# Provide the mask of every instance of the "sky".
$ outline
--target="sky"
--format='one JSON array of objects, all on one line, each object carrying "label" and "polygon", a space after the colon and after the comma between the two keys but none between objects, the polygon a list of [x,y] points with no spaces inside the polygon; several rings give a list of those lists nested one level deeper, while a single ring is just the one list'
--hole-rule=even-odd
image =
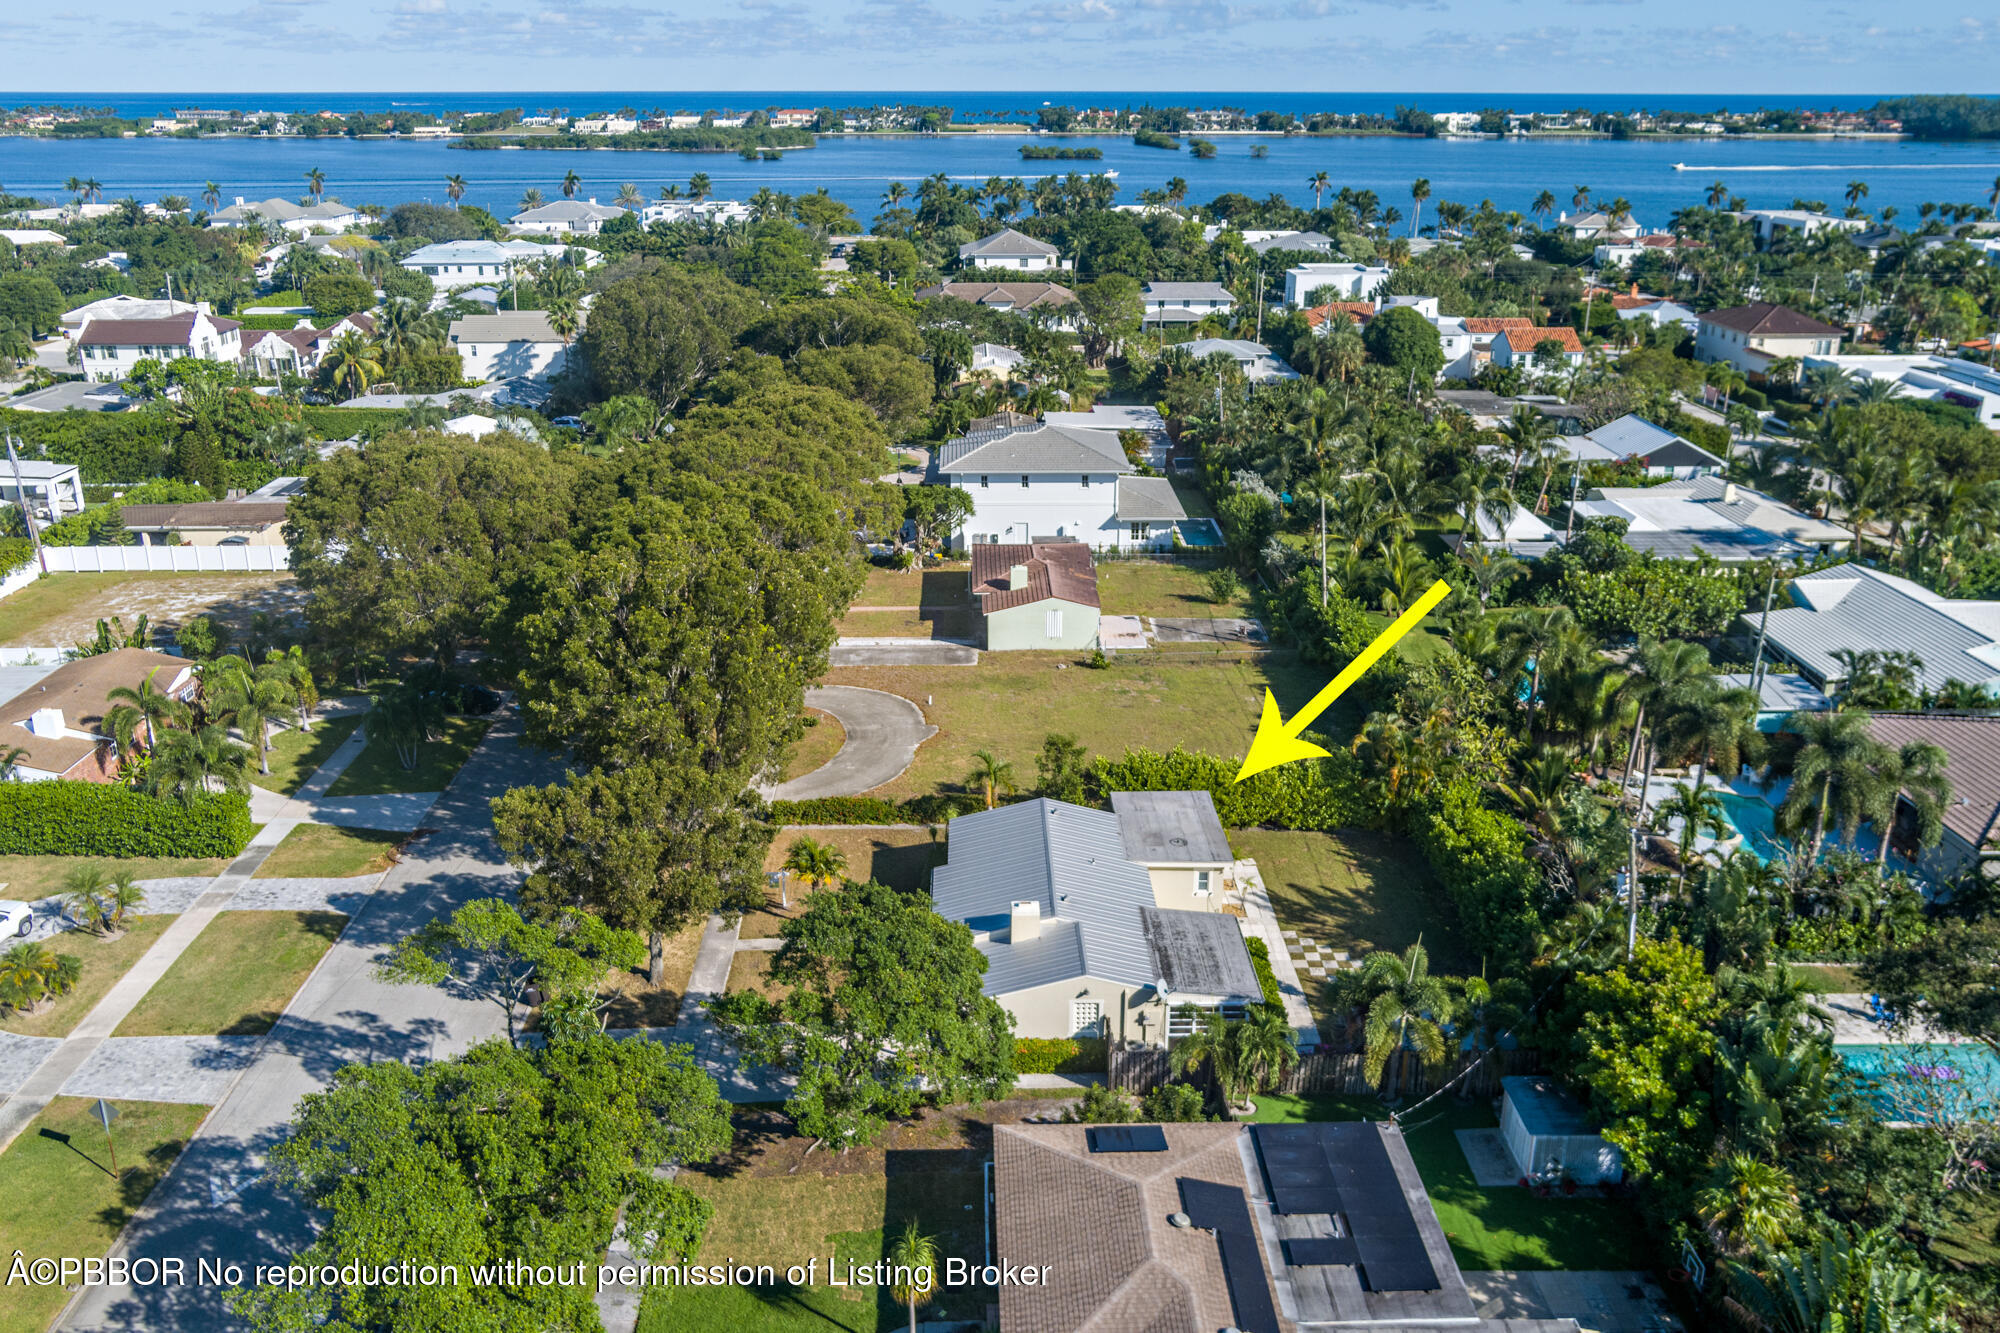
[{"label": "sky", "polygon": [[0,30],[15,80],[32,68],[36,85],[133,91],[676,89],[1228,90],[1852,94],[2000,91],[2000,7],[1992,0],[1941,0],[1905,7],[1813,0],[1239,0],[206,0],[102,0],[89,6],[8,6]]}]

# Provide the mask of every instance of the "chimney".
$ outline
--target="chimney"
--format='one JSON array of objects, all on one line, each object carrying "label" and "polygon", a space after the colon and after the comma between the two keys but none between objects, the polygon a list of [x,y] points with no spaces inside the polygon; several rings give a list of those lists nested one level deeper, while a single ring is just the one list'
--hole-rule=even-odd
[{"label": "chimney", "polygon": [[31,734],[41,737],[55,737],[63,735],[66,730],[65,717],[62,709],[51,707],[34,710],[28,721],[28,729]]},{"label": "chimney", "polygon": [[1017,943],[1039,939],[1041,921],[1038,901],[1016,901],[1011,904],[1009,942]]},{"label": "chimney", "polygon": [[1028,569],[1025,563],[1011,565],[1008,585],[1010,590],[1018,590],[1026,587],[1028,580]]},{"label": "chimney", "polygon": [[245,200],[243,196],[236,196],[234,199],[234,205],[240,207],[245,204]]},{"label": "chimney", "polygon": [[1726,504],[1735,503],[1739,497],[1738,486],[1732,482],[1726,482],[1723,488],[1722,495],[1722,502]]}]

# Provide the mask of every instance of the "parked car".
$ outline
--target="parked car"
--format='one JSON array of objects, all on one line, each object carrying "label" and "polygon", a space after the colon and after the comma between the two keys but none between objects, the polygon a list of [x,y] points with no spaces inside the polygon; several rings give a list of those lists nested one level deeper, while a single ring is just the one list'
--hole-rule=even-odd
[{"label": "parked car", "polygon": [[30,903],[14,900],[0,900],[0,938],[11,936],[27,936],[33,928],[34,912]]}]

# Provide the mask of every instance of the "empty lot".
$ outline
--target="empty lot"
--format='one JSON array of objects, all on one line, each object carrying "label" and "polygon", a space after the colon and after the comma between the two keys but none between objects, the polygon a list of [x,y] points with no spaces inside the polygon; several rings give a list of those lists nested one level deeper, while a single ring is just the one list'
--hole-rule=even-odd
[{"label": "empty lot", "polygon": [[143,613],[155,629],[168,630],[197,615],[213,614],[239,639],[248,628],[254,615],[262,611],[293,623],[302,623],[304,596],[288,573],[67,573],[50,575],[0,601],[0,646],[63,647],[93,636],[97,620],[121,617],[128,632]]}]

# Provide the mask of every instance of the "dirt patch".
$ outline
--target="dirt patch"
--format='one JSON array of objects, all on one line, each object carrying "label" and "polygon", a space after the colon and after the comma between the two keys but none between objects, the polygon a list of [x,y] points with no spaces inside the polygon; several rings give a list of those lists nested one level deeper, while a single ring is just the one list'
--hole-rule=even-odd
[{"label": "dirt patch", "polygon": [[120,617],[129,631],[143,613],[156,631],[169,632],[194,615],[213,615],[228,627],[233,638],[240,642],[249,634],[253,617],[261,613],[274,617],[280,627],[294,632],[302,627],[305,596],[290,574],[272,573],[96,574],[58,574],[40,580],[7,600],[23,613],[33,611],[24,598],[41,604],[42,613],[7,618],[3,641],[6,646],[64,646],[94,636],[97,619]]},{"label": "dirt patch", "polygon": [[745,1108],[731,1115],[735,1136],[730,1152],[712,1164],[686,1169],[720,1177],[778,1177],[805,1173],[825,1176],[882,1173],[892,1154],[912,1152],[965,1152],[974,1163],[991,1153],[992,1126],[1056,1118],[1068,1098],[1016,1096],[975,1109],[965,1106],[925,1109],[909,1121],[887,1125],[876,1144],[839,1151],[809,1151],[814,1141],[797,1133],[790,1119],[777,1109]]}]

